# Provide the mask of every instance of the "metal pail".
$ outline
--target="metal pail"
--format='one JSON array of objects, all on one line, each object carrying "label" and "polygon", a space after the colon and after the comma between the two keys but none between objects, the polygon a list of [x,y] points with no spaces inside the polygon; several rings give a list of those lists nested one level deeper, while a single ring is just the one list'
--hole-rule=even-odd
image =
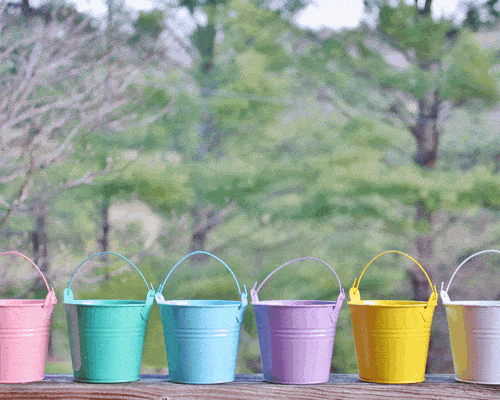
[{"label": "metal pail", "polygon": [[52,311],[54,306],[57,302],[54,290],[50,290],[49,286],[43,274],[33,261],[18,252],[9,251],[0,253],[0,256],[11,254],[20,256],[29,261],[41,275],[48,292],[45,300],[17,299],[0,299],[0,383],[20,383],[38,381],[44,379],[45,362],[49,336]]},{"label": "metal pail", "polygon": [[[260,346],[264,380],[269,382],[285,384],[310,384],[323,383],[329,380],[337,319],[345,296],[344,290],[336,273],[326,262],[313,257],[304,257],[286,263],[277,268],[266,277],[256,290],[257,281],[251,291],[252,304],[254,308]],[[280,269],[294,262],[307,259],[319,261],[331,269],[337,280],[340,288],[340,293],[336,301],[294,300],[281,300],[259,301],[258,292],[269,278]]]},{"label": "metal pail", "polygon": [[[85,382],[106,383],[127,382],[139,380],[139,375],[146,327],[150,310],[154,300],[154,287],[150,289],[143,275],[133,263],[121,255],[111,252],[101,252],[86,259],[77,267],[64,291],[64,299],[74,375],[75,380]],[[148,290],[146,301],[128,300],[75,300],[71,288],[72,281],[80,267],[87,261],[97,256],[110,254],[119,256],[137,270],[146,284]]]},{"label": "metal pail", "polygon": [[474,254],[465,259],[457,268],[453,274],[445,291],[443,282],[441,290],[441,297],[446,309],[447,318],[450,334],[450,339],[456,377],[457,381],[486,384],[500,384],[500,301],[451,301],[447,292],[456,274],[464,264],[472,258],[481,254],[494,252],[500,254],[499,250],[485,250]]},{"label": "metal pail", "polygon": [[[349,294],[351,299],[348,303],[350,307],[359,375],[362,381],[382,383],[412,383],[424,381],[430,336],[430,331],[435,307],[437,303],[438,296],[436,287],[432,283],[427,273],[419,263],[407,254],[394,250],[390,250],[380,254],[370,261],[361,274],[358,280],[355,280]],[[379,257],[388,253],[395,253],[403,255],[415,262],[424,273],[430,285],[432,292],[428,302],[414,301],[382,300],[360,300],[359,284],[364,273],[370,264]]]},{"label": "metal pail", "polygon": [[[156,294],[156,300],[160,307],[169,371],[169,379],[175,382],[195,384],[208,384],[228,382],[234,381],[241,324],[243,320],[244,311],[247,304],[247,295],[246,290],[242,293],[238,282],[233,272],[224,261],[209,253],[202,251],[194,251],[178,261],[170,271]],[[163,289],[169,277],[176,267],[183,261],[194,254],[206,254],[220,261],[231,273],[237,285],[241,301],[213,300],[165,300],[162,294]]]}]

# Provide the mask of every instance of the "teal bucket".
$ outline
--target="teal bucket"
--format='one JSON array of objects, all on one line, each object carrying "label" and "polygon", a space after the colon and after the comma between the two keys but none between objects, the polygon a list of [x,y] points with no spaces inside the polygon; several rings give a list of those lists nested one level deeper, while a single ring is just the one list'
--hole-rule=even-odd
[{"label": "teal bucket", "polygon": [[[152,284],[150,289],[143,275],[133,263],[119,254],[110,252],[102,252],[89,257],[79,265],[69,281],[67,287],[64,291],[64,299],[74,375],[75,381],[99,383],[111,383],[135,381],[139,379],[140,368],[146,327],[151,306],[152,306],[155,293]],[[72,281],[80,267],[87,261],[95,257],[108,254],[119,256],[137,270],[146,284],[148,290],[146,301],[128,300],[75,300],[71,288]]]},{"label": "teal bucket", "polygon": [[[169,374],[169,380],[174,382],[196,384],[214,384],[234,381],[240,332],[245,308],[248,302],[246,290],[242,293],[240,286],[232,270],[219,258],[209,253],[201,251],[196,251],[182,258],[170,271],[156,294],[156,300],[159,305],[161,313],[168,364]],[[195,254],[206,254],[220,261],[231,273],[236,283],[241,301],[215,300],[165,300],[162,294],[164,286],[174,269],[184,260]]]}]

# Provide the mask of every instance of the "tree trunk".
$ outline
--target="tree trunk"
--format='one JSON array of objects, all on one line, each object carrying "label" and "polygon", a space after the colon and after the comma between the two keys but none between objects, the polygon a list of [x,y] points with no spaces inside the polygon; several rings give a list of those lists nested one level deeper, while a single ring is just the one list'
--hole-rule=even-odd
[{"label": "tree trunk", "polygon": [[[438,91],[426,93],[419,101],[419,114],[417,124],[410,129],[416,141],[416,152],[414,156],[415,163],[421,167],[426,169],[430,169],[434,168],[437,158],[437,154],[439,141],[439,134],[437,124],[440,104],[440,100]],[[415,241],[416,253],[416,258],[422,265],[429,275],[431,281],[437,270],[437,264],[434,252],[434,237],[432,233],[433,225],[433,214],[426,204],[424,199],[420,199],[416,205],[415,221],[420,230],[427,232],[418,234]],[[416,266],[408,272],[410,277],[413,295],[413,299],[419,301],[428,301],[430,294],[429,284],[424,274]],[[431,355],[428,359],[427,368],[427,372],[437,372],[436,368],[440,365],[440,361],[433,355],[436,341],[433,334],[431,338],[429,351]]]},{"label": "tree trunk", "polygon": [[[202,79],[201,80],[201,92],[204,104],[208,104],[213,91],[217,86],[214,74],[214,50],[216,33],[215,22],[216,7],[212,6],[207,6],[207,12],[208,22],[206,26],[198,26],[195,36],[195,44],[199,51],[202,58],[202,62],[200,67]],[[191,212],[193,219],[193,231],[191,236],[190,251],[204,251],[208,234],[213,228],[224,220],[226,212],[224,209],[217,213],[212,205],[207,208],[198,205],[192,208]],[[202,124],[199,136],[199,143],[194,157],[198,160],[202,160],[208,153],[212,152],[220,141],[221,135],[213,118],[210,109],[206,108],[202,111]],[[207,257],[203,254],[198,254],[190,258],[192,265],[201,263],[205,261]]]},{"label": "tree trunk", "polygon": [[[224,222],[229,215],[236,209],[236,203],[232,202],[216,213],[213,206],[206,209],[199,207],[195,207],[191,210],[193,218],[194,224],[193,232],[191,237],[190,252],[204,250],[209,232],[217,226]],[[206,261],[207,255],[199,254],[191,257],[193,265],[199,263]]]},{"label": "tree trunk", "polygon": [[[46,204],[38,204],[34,206],[33,210],[36,220],[36,225],[35,229],[32,233],[33,255],[33,261],[46,277],[50,266],[48,251],[47,219],[48,216],[49,208]],[[44,293],[44,298],[46,295],[46,285],[41,277],[37,279],[35,286],[35,292]],[[54,352],[53,345],[52,335],[50,333],[48,343],[48,351],[47,355],[49,359],[52,357]]]},{"label": "tree trunk", "polygon": [[[34,262],[45,275],[49,269],[48,247],[47,224],[47,217],[49,209],[47,205],[36,205],[34,208],[34,212],[36,219],[36,225],[35,229],[32,233],[33,252],[34,258]],[[45,288],[45,284],[40,277],[37,287],[41,287]]]},{"label": "tree trunk", "polygon": [[[426,93],[419,101],[419,116],[416,126],[409,128],[416,140],[416,152],[413,160],[422,168],[431,169],[436,165],[439,134],[437,127],[437,123],[440,101],[438,91]],[[434,251],[434,239],[432,235],[432,212],[428,210],[424,200],[417,201],[415,218],[416,224],[420,227],[424,227],[428,234],[419,234],[416,239],[416,247],[417,259],[426,265],[430,276],[433,274],[434,267],[433,263]],[[414,299],[424,301],[428,300],[429,294],[428,283],[426,278],[419,269],[414,268],[410,272]]]},{"label": "tree trunk", "polygon": [[[107,252],[109,247],[109,229],[110,231],[109,215],[110,201],[108,197],[104,197],[103,203],[101,209],[101,221],[102,237],[98,239],[98,246],[100,252]],[[100,258],[104,261],[106,261],[108,257],[104,255]]]}]

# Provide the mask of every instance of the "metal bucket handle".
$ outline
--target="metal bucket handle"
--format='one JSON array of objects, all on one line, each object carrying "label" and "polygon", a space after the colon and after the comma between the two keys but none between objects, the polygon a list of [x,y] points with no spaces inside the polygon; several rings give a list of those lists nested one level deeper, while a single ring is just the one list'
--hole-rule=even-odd
[{"label": "metal bucket handle", "polygon": [[319,262],[325,265],[332,271],[336,278],[339,284],[340,292],[335,305],[334,310],[340,308],[345,297],[345,293],[343,288],[342,288],[340,280],[338,276],[332,267],[328,264],[320,259],[313,257],[302,257],[285,263],[277,268],[268,275],[262,282],[256,290],[257,283],[256,281],[254,286],[251,290],[251,295],[252,303],[259,302],[258,293],[267,280],[276,272],[282,268],[297,261],[306,260],[314,260]]},{"label": "metal bucket handle", "polygon": [[140,270],[129,260],[123,256],[117,253],[111,252],[100,252],[89,257],[80,263],[71,277],[65,290],[64,291],[64,303],[74,301],[74,297],[71,289],[71,285],[74,278],[76,274],[82,265],[86,262],[95,257],[103,255],[115,255],[121,258],[131,265],[140,275],[145,283],[148,291],[144,308],[144,314],[140,313],[145,319],[149,313],[149,309],[153,302],[155,293],[154,288],[151,282],[151,290],[146,280]]},{"label": "metal bucket handle", "polygon": [[[257,281],[254,286],[251,290],[251,294],[252,302],[259,301],[258,294],[262,287],[269,278],[275,273],[282,268],[297,261],[306,260],[308,259],[318,261],[327,266],[332,272],[335,276],[338,282],[340,288],[340,292],[339,297],[344,293],[339,277],[331,266],[325,262],[317,258],[313,257],[302,257],[285,263],[277,268],[268,275],[262,282],[257,289],[255,289],[258,283]],[[345,296],[341,298],[343,299],[345,297]]]},{"label": "metal bucket handle", "polygon": [[379,254],[375,257],[366,265],[361,274],[359,278],[355,279],[352,287],[349,292],[350,300],[353,302],[359,302],[361,301],[359,288],[359,284],[365,272],[370,265],[377,259],[383,255],[389,253],[395,253],[400,254],[408,258],[414,262],[422,270],[426,277],[429,283],[430,287],[432,291],[431,295],[427,303],[427,307],[422,311],[422,315],[425,321],[431,321],[432,319],[434,308],[437,304],[438,295],[436,286],[432,284],[432,282],[429,276],[423,267],[412,257],[402,252],[395,250],[389,250]]},{"label": "metal bucket handle", "polygon": [[48,293],[45,299],[45,302],[42,308],[46,308],[54,305],[58,302],[57,301],[55,294],[54,289],[50,290],[48,283],[45,277],[39,268],[31,259],[20,253],[13,251],[8,251],[6,252],[0,253],[0,256],[11,254],[13,255],[17,255],[22,257],[31,263],[36,269],[41,276],[44,282],[47,289]]},{"label": "metal bucket handle", "polygon": [[449,289],[454,278],[457,273],[465,263],[474,257],[480,255],[484,253],[491,253],[491,252],[500,254],[500,251],[493,249],[489,249],[491,250],[483,250],[476,253],[468,257],[463,261],[460,264],[456,269],[452,275],[445,290],[443,289],[444,285],[444,282],[442,282],[440,294],[441,294],[441,297],[444,304],[450,303],[450,299],[448,293]]},{"label": "metal bucket handle", "polygon": [[242,303],[241,306],[245,306],[248,304],[247,295],[247,290],[244,284],[244,292],[242,292],[238,281],[235,275],[229,266],[222,260],[216,256],[210,253],[203,251],[195,251],[185,256],[175,264],[173,268],[169,272],[166,277],[164,281],[160,286],[156,294],[157,301],[165,301],[162,292],[165,285],[171,274],[178,265],[186,259],[193,255],[198,254],[204,254],[212,257],[221,262],[227,269],[230,272],[236,283],[241,300]]}]

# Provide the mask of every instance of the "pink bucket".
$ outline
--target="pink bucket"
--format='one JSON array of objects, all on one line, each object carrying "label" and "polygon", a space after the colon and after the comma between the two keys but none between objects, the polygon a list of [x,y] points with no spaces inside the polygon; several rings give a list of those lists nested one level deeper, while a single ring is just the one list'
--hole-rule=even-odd
[{"label": "pink bucket", "polygon": [[[254,308],[261,353],[264,380],[269,382],[285,384],[310,384],[323,383],[329,380],[334,341],[337,320],[345,295],[339,279],[334,270],[326,263],[314,257],[305,257],[288,262],[279,267],[266,277],[256,290],[257,281],[251,291],[252,304]],[[296,300],[280,300],[260,301],[257,294],[266,281],[278,270],[296,261],[307,259],[316,260],[327,266],[334,273],[340,287],[340,293],[336,301]]]},{"label": "pink bucket", "polygon": [[53,306],[57,303],[54,291],[50,289],[46,280],[39,268],[28,257],[16,252],[3,252],[0,256],[9,254],[18,255],[26,259],[35,267],[42,277],[48,291],[45,300],[13,299],[0,299],[0,383],[19,383],[39,381],[44,378],[45,361]]}]

